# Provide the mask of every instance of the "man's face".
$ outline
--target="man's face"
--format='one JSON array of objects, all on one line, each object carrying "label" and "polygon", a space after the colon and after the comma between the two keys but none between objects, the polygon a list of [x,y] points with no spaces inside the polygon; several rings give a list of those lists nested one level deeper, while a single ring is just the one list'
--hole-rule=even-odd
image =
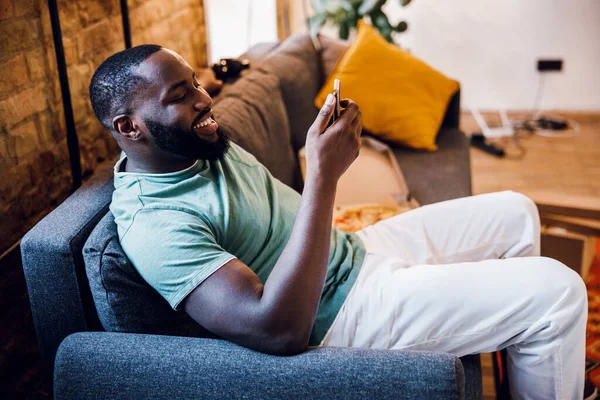
[{"label": "man's face", "polygon": [[144,77],[150,83],[134,100],[135,113],[142,119],[151,137],[158,148],[166,152],[187,158],[195,159],[214,160],[222,158],[229,145],[229,138],[219,127],[212,117],[212,99],[196,80],[194,70],[179,55],[163,48],[152,55],[137,67],[136,74]]}]

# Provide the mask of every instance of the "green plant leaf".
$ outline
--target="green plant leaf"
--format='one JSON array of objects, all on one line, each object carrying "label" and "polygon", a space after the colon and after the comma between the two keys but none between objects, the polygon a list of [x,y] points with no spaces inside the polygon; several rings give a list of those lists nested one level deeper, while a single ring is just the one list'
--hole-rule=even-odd
[{"label": "green plant leaf", "polygon": [[346,21],[350,27],[355,28],[357,25],[359,18],[360,18],[356,10],[352,9],[347,13],[347,19]]},{"label": "green plant leaf", "polygon": [[339,0],[340,2],[341,7],[347,11],[353,10],[353,5],[351,1],[349,0]]},{"label": "green plant leaf", "polygon": [[[407,30],[408,26],[406,21],[401,21],[393,27],[382,8],[387,0],[312,0],[313,7],[317,14],[308,19],[311,35],[316,35],[322,27],[328,20],[339,27],[339,37],[344,40],[348,38],[351,30],[355,28],[359,20],[367,15],[370,17],[371,22],[386,40],[393,43],[392,32],[403,32]],[[412,0],[400,0],[400,5],[405,6],[409,4]]]},{"label": "green plant leaf", "polygon": [[373,23],[381,32],[386,31],[390,31],[393,29],[386,15],[382,12],[381,12],[371,16],[371,18]]},{"label": "green plant leaf", "polygon": [[339,11],[344,9],[343,5],[341,0],[330,0],[326,1],[326,9],[328,13],[333,14],[338,13]]},{"label": "green plant leaf", "polygon": [[325,13],[321,14],[317,14],[309,18],[309,20],[310,32],[311,36],[316,36],[316,34],[320,31],[321,27],[325,24],[329,16]]},{"label": "green plant leaf", "polygon": [[380,8],[385,4],[387,0],[364,0],[362,4],[360,6],[357,11],[358,11],[359,15],[364,15],[369,14],[378,9],[382,9]]},{"label": "green plant leaf", "polygon": [[327,8],[326,6],[328,2],[328,0],[312,0],[311,4],[316,13],[319,14],[325,13]]},{"label": "green plant leaf", "polygon": [[329,14],[332,20],[335,24],[340,24],[347,21],[348,17],[348,11],[342,8],[338,8],[334,14]]},{"label": "green plant leaf", "polygon": [[399,32],[404,32],[408,29],[408,25],[406,21],[400,21],[393,29],[394,31]]},{"label": "green plant leaf", "polygon": [[339,35],[340,39],[345,40],[347,40],[349,36],[350,29],[348,23],[346,22],[341,22],[343,23],[339,24]]},{"label": "green plant leaf", "polygon": [[394,43],[392,36],[392,32],[394,32],[390,29],[382,28],[377,27],[377,28],[379,32],[386,40],[387,41],[391,43]]}]

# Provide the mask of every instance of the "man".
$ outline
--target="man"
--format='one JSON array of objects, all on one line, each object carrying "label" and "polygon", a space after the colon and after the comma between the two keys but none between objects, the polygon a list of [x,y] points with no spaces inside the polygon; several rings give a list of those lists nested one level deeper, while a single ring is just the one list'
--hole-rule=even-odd
[{"label": "man", "polygon": [[99,120],[110,131],[126,154],[115,166],[115,189],[112,205],[122,247],[141,276],[176,309],[182,309],[210,332],[242,345],[271,354],[289,355],[301,352],[309,345],[444,351],[460,356],[508,348],[511,389],[515,398],[581,399],[584,385],[584,346],[587,305],[585,286],[578,275],[555,260],[540,257],[540,227],[536,207],[528,198],[510,191],[450,201],[423,207],[382,222],[351,235],[331,228],[336,182],[358,155],[360,145],[361,115],[357,104],[345,99],[340,119],[327,128],[334,107],[331,94],[306,135],[306,183],[301,196],[272,177],[255,158],[231,142],[212,117],[211,98],[196,79],[193,69],[175,52],[153,45],[143,45],[114,54],[97,69],[90,86],[91,103]]}]

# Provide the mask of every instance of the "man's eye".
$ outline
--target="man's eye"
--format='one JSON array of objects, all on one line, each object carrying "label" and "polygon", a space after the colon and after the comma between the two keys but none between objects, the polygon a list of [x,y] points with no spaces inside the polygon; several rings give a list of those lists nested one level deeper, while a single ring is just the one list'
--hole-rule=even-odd
[{"label": "man's eye", "polygon": [[184,95],[174,100],[173,99],[173,103],[180,103],[184,101],[186,97],[185,93]]}]

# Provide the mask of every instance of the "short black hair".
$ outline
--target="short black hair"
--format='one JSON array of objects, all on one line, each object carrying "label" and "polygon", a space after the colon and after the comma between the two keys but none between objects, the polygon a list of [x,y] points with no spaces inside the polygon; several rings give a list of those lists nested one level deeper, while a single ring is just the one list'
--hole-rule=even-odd
[{"label": "short black hair", "polygon": [[93,76],[90,83],[89,90],[91,104],[96,116],[103,126],[112,131],[112,119],[118,110],[124,106],[127,107],[132,95],[136,88],[146,81],[145,79],[133,73],[133,69],[154,53],[162,49],[162,46],[151,44],[144,44],[127,49],[114,54],[108,58],[98,67]]}]

